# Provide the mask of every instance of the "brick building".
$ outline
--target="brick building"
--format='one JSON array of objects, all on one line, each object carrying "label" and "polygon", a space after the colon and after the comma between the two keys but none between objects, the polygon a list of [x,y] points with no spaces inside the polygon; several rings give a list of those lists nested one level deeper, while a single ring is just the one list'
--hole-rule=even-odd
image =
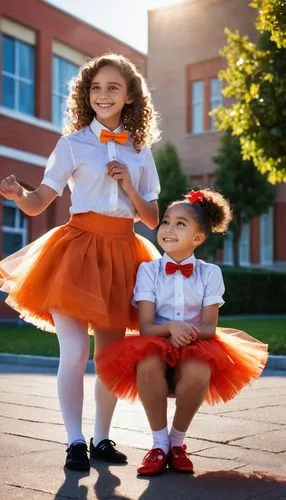
[{"label": "brick building", "polygon": [[[1,0],[0,7],[1,57],[0,110],[0,179],[13,173],[21,184],[31,189],[39,186],[47,159],[60,136],[65,101],[68,90],[67,83],[86,59],[110,51],[122,54],[129,58],[143,71],[145,67],[145,56],[118,40],[50,5],[42,0],[26,0],[22,2],[15,0]],[[2,258],[33,240],[53,227],[64,224],[68,219],[69,194],[67,188],[62,197],[56,199],[44,213],[36,217],[30,218],[25,217],[12,201],[0,199],[0,254]],[[4,309],[0,302],[0,318],[13,313]]]},{"label": "brick building", "polygon": [[[217,77],[218,71],[224,67],[224,61],[219,54],[226,41],[224,31],[225,27],[239,31],[253,39],[257,36],[254,24],[255,10],[248,6],[250,0],[186,0],[178,4],[154,10],[149,12],[149,47],[147,72],[153,91],[155,105],[162,117],[163,142],[170,141],[177,147],[183,166],[190,178],[190,184],[206,186],[210,184],[214,165],[211,159],[218,147],[220,134],[216,131],[209,111],[222,103],[221,84]],[[285,269],[286,259],[286,237],[285,230],[286,184],[277,186],[276,202],[269,212],[244,225],[240,248],[241,265],[260,265]],[[223,261],[228,264],[232,263],[231,239],[225,243]]]}]

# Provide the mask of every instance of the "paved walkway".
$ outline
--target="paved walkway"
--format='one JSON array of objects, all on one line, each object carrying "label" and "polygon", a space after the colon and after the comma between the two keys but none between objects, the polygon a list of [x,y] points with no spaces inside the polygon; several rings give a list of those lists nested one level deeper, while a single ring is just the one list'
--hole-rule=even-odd
[{"label": "paved walkway", "polygon": [[[114,418],[111,436],[129,456],[129,463],[125,466],[109,466],[99,461],[93,461],[90,474],[64,471],[63,465],[65,457],[65,433],[57,402],[55,368],[40,369],[9,365],[0,365],[0,423],[1,427],[0,442],[0,496],[1,500],[99,499],[146,500],[206,500],[286,500],[286,373],[268,372],[250,388],[245,389],[233,402],[212,408],[203,407],[196,417],[188,432],[187,443],[192,456],[196,471],[194,476],[182,475],[168,471],[154,478],[136,478],[136,467],[150,446],[151,438],[144,413],[140,404],[131,405],[123,401],[119,402]],[[84,432],[88,440],[93,433],[93,375],[87,374],[85,381]],[[170,417],[175,402],[170,399]]]}]

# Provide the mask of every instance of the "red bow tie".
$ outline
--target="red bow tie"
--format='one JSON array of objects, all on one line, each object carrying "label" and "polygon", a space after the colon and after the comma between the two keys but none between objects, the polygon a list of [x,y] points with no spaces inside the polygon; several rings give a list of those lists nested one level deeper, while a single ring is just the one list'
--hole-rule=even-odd
[{"label": "red bow tie", "polygon": [[128,132],[119,132],[117,133],[106,130],[107,129],[102,129],[100,133],[99,140],[100,142],[104,143],[110,141],[114,141],[120,144],[125,144],[128,140]]},{"label": "red bow tie", "polygon": [[167,262],[165,267],[166,273],[167,275],[175,273],[178,269],[186,278],[189,278],[192,274],[193,270],[193,266],[194,267],[192,263],[188,264],[180,265],[182,264],[176,264],[172,262]]}]

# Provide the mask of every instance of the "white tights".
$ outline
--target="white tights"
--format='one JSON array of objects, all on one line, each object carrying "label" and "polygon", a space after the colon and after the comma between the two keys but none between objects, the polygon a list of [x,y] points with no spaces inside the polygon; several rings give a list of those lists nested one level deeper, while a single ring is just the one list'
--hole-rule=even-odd
[{"label": "white tights", "polygon": [[[66,316],[53,309],[52,314],[56,329],[60,348],[60,361],[58,371],[57,384],[59,400],[64,423],[67,433],[68,445],[77,441],[86,442],[82,430],[83,388],[83,380],[86,366],[89,356],[89,337],[87,331],[87,324],[75,318]],[[117,399],[104,385],[99,378],[96,378],[95,389],[96,415],[93,440],[94,446],[100,441],[109,437],[109,430],[113,413]]]}]

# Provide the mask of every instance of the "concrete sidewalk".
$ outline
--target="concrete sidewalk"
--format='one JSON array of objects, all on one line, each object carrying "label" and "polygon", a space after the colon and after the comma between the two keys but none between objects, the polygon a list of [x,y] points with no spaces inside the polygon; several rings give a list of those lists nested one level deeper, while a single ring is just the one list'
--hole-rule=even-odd
[{"label": "concrete sidewalk", "polygon": [[[57,401],[55,368],[40,369],[36,367],[0,365],[0,422],[1,500],[71,499],[174,500],[188,499],[193,500],[242,500],[286,500],[286,372],[266,372],[252,387],[246,389],[232,402],[212,408],[204,406],[196,417],[188,432],[187,444],[195,466],[195,476],[182,475],[167,471],[159,476],[151,478],[136,478],[136,467],[151,444],[151,436],[141,404],[131,405],[123,401],[119,402],[114,418],[111,436],[128,456],[129,460],[127,466],[109,466],[99,461],[93,461],[90,474],[64,471],[63,465],[65,458],[65,433]],[[84,431],[87,440],[92,436],[94,407],[93,394],[94,375],[87,374],[85,378]],[[170,418],[173,412],[174,401],[170,400]]]}]

